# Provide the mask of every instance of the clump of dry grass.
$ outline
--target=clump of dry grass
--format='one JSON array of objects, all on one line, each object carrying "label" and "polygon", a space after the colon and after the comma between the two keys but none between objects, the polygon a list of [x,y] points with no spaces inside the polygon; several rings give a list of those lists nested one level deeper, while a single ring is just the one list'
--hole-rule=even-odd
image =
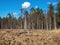
[{"label": "clump of dry grass", "polygon": [[27,30],[22,30],[16,29],[12,30],[6,29],[8,30],[2,29],[4,30],[0,30],[0,45],[60,45],[60,30],[48,30],[50,31],[44,30],[29,30],[31,31]]}]

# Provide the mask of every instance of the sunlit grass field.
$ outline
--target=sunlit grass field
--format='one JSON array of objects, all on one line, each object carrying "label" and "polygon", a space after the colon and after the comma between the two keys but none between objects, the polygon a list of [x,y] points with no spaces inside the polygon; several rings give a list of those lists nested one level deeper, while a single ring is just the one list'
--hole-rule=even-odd
[{"label": "sunlit grass field", "polygon": [[60,45],[60,29],[54,30],[26,30],[20,29],[22,30],[18,29],[0,29],[0,45]]}]

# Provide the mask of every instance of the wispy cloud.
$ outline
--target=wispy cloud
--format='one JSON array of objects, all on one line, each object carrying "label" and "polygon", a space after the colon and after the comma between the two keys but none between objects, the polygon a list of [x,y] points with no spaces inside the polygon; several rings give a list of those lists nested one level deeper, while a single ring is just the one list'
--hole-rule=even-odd
[{"label": "wispy cloud", "polygon": [[37,4],[35,7],[36,8],[38,8]]},{"label": "wispy cloud", "polygon": [[13,15],[17,15],[19,13],[13,12]]},{"label": "wispy cloud", "polygon": [[31,5],[30,2],[25,2],[22,4],[22,8],[27,8]]},{"label": "wispy cloud", "polygon": [[13,16],[17,18],[19,17],[19,13],[15,12],[13,12]]},{"label": "wispy cloud", "polygon": [[47,2],[47,4],[51,4],[51,2]]},{"label": "wispy cloud", "polygon": [[52,2],[54,3],[50,2],[47,2],[48,6],[49,4],[56,5],[58,3],[56,2]]},{"label": "wispy cloud", "polygon": [[55,5],[58,4],[56,3],[58,2],[55,2],[51,4]]}]

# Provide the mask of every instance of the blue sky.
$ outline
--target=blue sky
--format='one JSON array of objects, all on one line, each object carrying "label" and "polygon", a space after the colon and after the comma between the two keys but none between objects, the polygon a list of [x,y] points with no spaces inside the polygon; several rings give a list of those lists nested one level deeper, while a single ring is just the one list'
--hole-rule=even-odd
[{"label": "blue sky", "polygon": [[28,10],[32,7],[36,8],[37,7],[44,9],[42,10],[47,10],[48,9],[48,5],[51,3],[55,6],[57,4],[58,0],[0,0],[0,17],[6,17],[9,12],[13,12],[16,18],[17,17],[18,17],[19,12],[20,14],[20,9],[22,8],[22,4],[25,2],[30,2],[30,8],[29,6]]}]

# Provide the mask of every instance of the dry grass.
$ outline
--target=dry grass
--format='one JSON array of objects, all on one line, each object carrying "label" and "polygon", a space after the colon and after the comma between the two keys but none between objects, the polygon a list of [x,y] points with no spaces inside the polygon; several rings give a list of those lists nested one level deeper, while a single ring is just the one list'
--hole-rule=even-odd
[{"label": "dry grass", "polygon": [[50,31],[44,30],[30,30],[28,31],[29,30],[24,30],[20,29],[22,30],[16,29],[11,30],[13,29],[9,30],[10,29],[0,29],[0,45],[60,45],[60,29],[56,30],[48,30]]}]

